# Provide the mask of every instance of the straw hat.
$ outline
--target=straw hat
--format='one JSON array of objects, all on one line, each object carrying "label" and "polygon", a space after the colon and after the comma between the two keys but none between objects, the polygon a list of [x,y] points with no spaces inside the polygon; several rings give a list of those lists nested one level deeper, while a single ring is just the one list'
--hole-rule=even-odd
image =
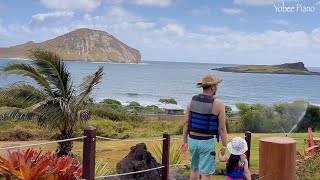
[{"label": "straw hat", "polygon": [[200,88],[200,87],[204,87],[220,83],[222,80],[215,76],[210,74],[208,74],[204,76],[203,75],[202,82],[197,83],[197,87]]},{"label": "straw hat", "polygon": [[227,147],[230,154],[239,155],[244,154],[248,149],[247,143],[243,138],[239,137],[236,137],[232,139],[232,141],[227,144]]}]

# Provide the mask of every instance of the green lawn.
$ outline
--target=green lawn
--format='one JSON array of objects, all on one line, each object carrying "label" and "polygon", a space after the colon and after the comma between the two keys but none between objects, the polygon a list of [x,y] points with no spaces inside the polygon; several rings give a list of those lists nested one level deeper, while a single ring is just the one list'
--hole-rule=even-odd
[{"label": "green lawn", "polygon": [[[138,142],[132,142],[110,141],[97,141],[96,156],[96,160],[109,164],[108,165],[111,169],[115,170],[116,163],[127,155],[131,146],[133,146]],[[285,134],[257,134],[253,133],[252,136],[251,147],[251,151],[250,168],[253,173],[258,173],[259,165],[259,139],[264,137],[279,136],[285,137]],[[308,133],[293,133],[288,136],[297,139],[297,151],[303,154],[303,150],[307,147],[304,143],[304,139],[308,137]],[[17,142],[9,141],[1,141],[0,144],[1,147],[8,146],[26,144],[41,142],[45,141],[15,141]],[[77,141],[74,144],[73,152],[80,157],[82,157],[82,142]],[[41,146],[41,151],[52,151],[56,149],[57,144],[48,144],[50,145]],[[239,136],[244,138],[244,134],[228,134],[228,142],[234,137]],[[172,139],[171,142],[174,143],[181,144],[181,136],[176,136],[172,137],[178,139]],[[152,146],[157,142],[146,142],[149,151],[153,152]],[[189,162],[188,154],[184,154],[182,163],[186,163]],[[218,168],[224,168],[225,164],[217,162]],[[216,149],[217,151],[221,148],[221,143],[217,143]],[[224,178],[225,177],[219,176],[212,176],[216,179]],[[320,133],[314,133],[314,137],[320,137]],[[3,155],[5,151],[1,151],[0,154]],[[40,147],[35,147],[36,150]]]}]

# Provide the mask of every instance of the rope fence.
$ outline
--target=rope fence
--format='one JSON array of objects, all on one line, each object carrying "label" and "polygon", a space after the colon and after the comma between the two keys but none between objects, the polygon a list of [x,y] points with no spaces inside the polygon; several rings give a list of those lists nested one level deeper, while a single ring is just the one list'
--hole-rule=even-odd
[{"label": "rope fence", "polygon": [[96,136],[97,139],[101,139],[111,141],[116,141],[131,142],[153,142],[158,141],[162,141],[166,138],[153,139],[152,141],[152,139],[146,140],[143,139],[139,140],[134,140],[120,139],[116,139],[99,136]]},{"label": "rope fence", "polygon": [[[96,127],[90,126],[84,129],[84,136],[67,139],[38,143],[6,147],[1,147],[0,150],[4,150],[17,149],[26,147],[30,147],[39,146],[56,143],[78,140],[83,139],[83,155],[82,168],[83,170],[82,175],[82,179],[91,180],[112,177],[129,175],[161,169],[162,180],[168,180],[169,174],[169,168],[172,167],[183,166],[190,165],[190,163],[179,164],[175,164],[169,165],[170,151],[170,143],[171,139],[175,140],[177,139],[181,140],[183,138],[171,138],[169,133],[164,133],[162,138],[150,139],[131,140],[125,139],[114,139],[96,135]],[[144,170],[112,175],[95,177],[95,163],[96,147],[96,143],[97,139],[100,139],[110,141],[133,142],[151,142],[162,141],[162,160],[161,165],[162,166]],[[249,147],[249,149],[246,153],[248,161],[250,162],[250,154],[251,136],[251,132],[246,132],[245,137]]]},{"label": "rope fence", "polygon": [[45,142],[41,143],[31,144],[21,145],[17,146],[5,147],[0,148],[0,150],[4,150],[17,149],[27,147],[40,146],[50,144],[64,142],[77,140],[81,139],[85,139],[86,137],[87,136],[82,136],[80,137],[79,137],[67,139],[52,141]]}]

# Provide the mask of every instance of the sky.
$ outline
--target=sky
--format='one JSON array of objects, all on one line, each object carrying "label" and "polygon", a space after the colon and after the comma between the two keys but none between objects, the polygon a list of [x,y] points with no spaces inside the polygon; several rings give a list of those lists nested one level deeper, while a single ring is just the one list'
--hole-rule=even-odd
[{"label": "sky", "polygon": [[25,43],[29,41],[40,42],[53,38],[78,28],[88,28],[106,31],[128,45],[139,50],[142,56],[142,60],[159,61],[194,62],[236,64],[276,64],[301,61],[308,67],[320,67],[320,0],[0,0],[0,47],[7,47]]}]

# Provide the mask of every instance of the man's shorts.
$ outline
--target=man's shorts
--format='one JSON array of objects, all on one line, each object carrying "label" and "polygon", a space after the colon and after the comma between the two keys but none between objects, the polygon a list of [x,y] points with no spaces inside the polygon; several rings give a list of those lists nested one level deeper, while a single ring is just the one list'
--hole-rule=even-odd
[{"label": "man's shorts", "polygon": [[200,174],[203,175],[209,175],[214,173],[215,171],[215,146],[214,139],[213,137],[209,139],[201,140],[202,138],[198,136],[189,135],[188,138],[189,149],[190,153],[191,163],[191,168],[192,170],[197,169],[199,169]]}]

